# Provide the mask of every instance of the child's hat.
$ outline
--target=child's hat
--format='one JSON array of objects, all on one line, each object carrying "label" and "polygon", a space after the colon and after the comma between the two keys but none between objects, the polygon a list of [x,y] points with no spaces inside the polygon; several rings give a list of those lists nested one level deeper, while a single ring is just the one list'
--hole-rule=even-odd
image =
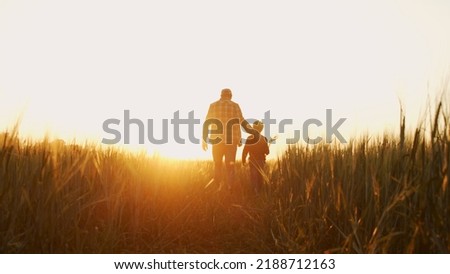
[{"label": "child's hat", "polygon": [[261,132],[264,127],[264,125],[261,121],[257,120],[253,123],[253,126],[252,127],[259,132]]}]

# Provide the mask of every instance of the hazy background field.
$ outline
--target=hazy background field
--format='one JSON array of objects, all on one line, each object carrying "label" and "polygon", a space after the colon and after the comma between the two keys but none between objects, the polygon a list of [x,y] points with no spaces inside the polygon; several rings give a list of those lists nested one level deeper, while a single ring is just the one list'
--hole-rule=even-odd
[{"label": "hazy background field", "polygon": [[[133,118],[154,119],[158,137],[161,129],[161,119],[170,119],[175,111],[180,111],[180,118],[187,118],[188,112],[195,111],[196,119],[204,119],[210,103],[218,99],[222,88],[231,88],[234,100],[239,103],[245,118],[263,119],[264,112],[269,111],[274,119],[294,119],[294,126],[288,127],[286,134],[301,127],[302,122],[310,118],[325,119],[325,109],[333,109],[333,118],[348,118],[339,131],[347,138],[366,134],[379,134],[385,130],[398,131],[398,104],[399,98],[405,107],[408,127],[414,129],[416,121],[425,115],[427,97],[439,97],[442,80],[448,75],[450,58],[450,2],[438,0],[393,0],[359,1],[355,0],[291,1],[231,0],[224,2],[204,0],[133,1],[85,0],[74,1],[46,0],[5,0],[0,2],[0,132],[12,125],[21,117],[20,130],[22,138],[60,138],[66,141],[98,141],[108,136],[102,129],[102,122],[111,118],[122,119],[124,110],[129,109]],[[178,144],[171,138],[167,145],[146,144],[137,149],[145,149],[151,154],[157,151],[164,156],[181,159],[209,159],[210,155],[191,143]],[[129,148],[137,143],[134,132]],[[186,137],[186,127],[182,126],[181,137]],[[272,125],[272,134],[280,132]]]}]

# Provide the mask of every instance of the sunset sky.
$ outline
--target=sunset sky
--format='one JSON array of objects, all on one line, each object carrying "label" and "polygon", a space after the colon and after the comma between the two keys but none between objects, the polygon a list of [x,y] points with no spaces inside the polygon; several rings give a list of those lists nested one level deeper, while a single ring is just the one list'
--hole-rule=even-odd
[{"label": "sunset sky", "polygon": [[[301,129],[301,122],[309,118],[325,119],[325,109],[332,109],[335,119],[348,118],[341,130],[348,138],[367,132],[374,134],[396,129],[399,119],[399,98],[405,106],[409,125],[414,126],[425,109],[427,96],[433,98],[448,75],[450,65],[450,1],[396,1],[392,0],[370,1],[197,1],[121,1],[81,0],[77,1],[45,0],[38,1],[0,0],[0,131],[10,128],[22,114],[21,136],[39,138],[47,134],[53,138],[88,140],[99,143],[106,135],[102,129],[103,120],[110,118],[123,119],[123,110],[128,109],[134,118],[155,120],[157,127],[162,119],[170,119],[178,109],[182,118],[186,118],[189,111],[194,111],[197,119],[204,119],[210,103],[218,99],[222,88],[233,89],[233,99],[240,104],[245,118],[261,118],[269,109],[274,119],[294,119],[297,123],[292,128]],[[170,144],[162,146],[148,145],[142,146],[151,153],[157,151],[162,155],[181,158],[203,158],[211,156],[194,144],[177,145],[169,135]],[[198,125],[196,136],[201,137],[201,129]]]}]

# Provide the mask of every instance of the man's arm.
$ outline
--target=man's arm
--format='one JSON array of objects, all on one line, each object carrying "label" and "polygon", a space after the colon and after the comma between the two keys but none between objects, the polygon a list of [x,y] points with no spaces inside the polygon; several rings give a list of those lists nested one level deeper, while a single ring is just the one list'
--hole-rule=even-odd
[{"label": "man's arm", "polygon": [[206,142],[208,138],[209,128],[209,124],[205,122],[203,125],[202,140],[204,142]]},{"label": "man's arm", "polygon": [[244,119],[243,119],[241,123],[241,125],[245,131],[247,133],[253,135],[257,134],[258,132],[254,130],[250,124]]},{"label": "man's arm", "polygon": [[267,156],[270,152],[267,138],[265,136],[264,138],[265,150],[264,152]]},{"label": "man's arm", "polygon": [[205,121],[203,125],[202,138],[202,148],[205,152],[208,149],[207,142],[208,137],[209,133],[209,123],[207,122],[212,116],[212,106],[210,105],[208,112],[206,116]]},{"label": "man's arm", "polygon": [[248,122],[248,121],[245,120],[242,114],[242,112],[239,105],[237,105],[237,116],[239,119],[242,127],[246,133],[254,135],[255,133],[259,133],[258,132],[254,130]]}]

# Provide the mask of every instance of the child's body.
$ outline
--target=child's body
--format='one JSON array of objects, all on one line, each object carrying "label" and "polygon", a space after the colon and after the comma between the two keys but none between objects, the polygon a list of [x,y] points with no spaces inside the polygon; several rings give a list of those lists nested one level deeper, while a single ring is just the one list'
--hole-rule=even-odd
[{"label": "child's body", "polygon": [[263,174],[265,166],[266,155],[270,154],[269,153],[269,148],[267,139],[259,133],[263,130],[263,125],[260,121],[256,121],[253,125],[253,128],[258,132],[256,132],[248,138],[245,144],[242,156],[242,163],[245,164],[246,163],[247,155],[250,155],[249,159],[250,167],[250,176],[251,182],[256,192],[260,192],[263,185]]}]

